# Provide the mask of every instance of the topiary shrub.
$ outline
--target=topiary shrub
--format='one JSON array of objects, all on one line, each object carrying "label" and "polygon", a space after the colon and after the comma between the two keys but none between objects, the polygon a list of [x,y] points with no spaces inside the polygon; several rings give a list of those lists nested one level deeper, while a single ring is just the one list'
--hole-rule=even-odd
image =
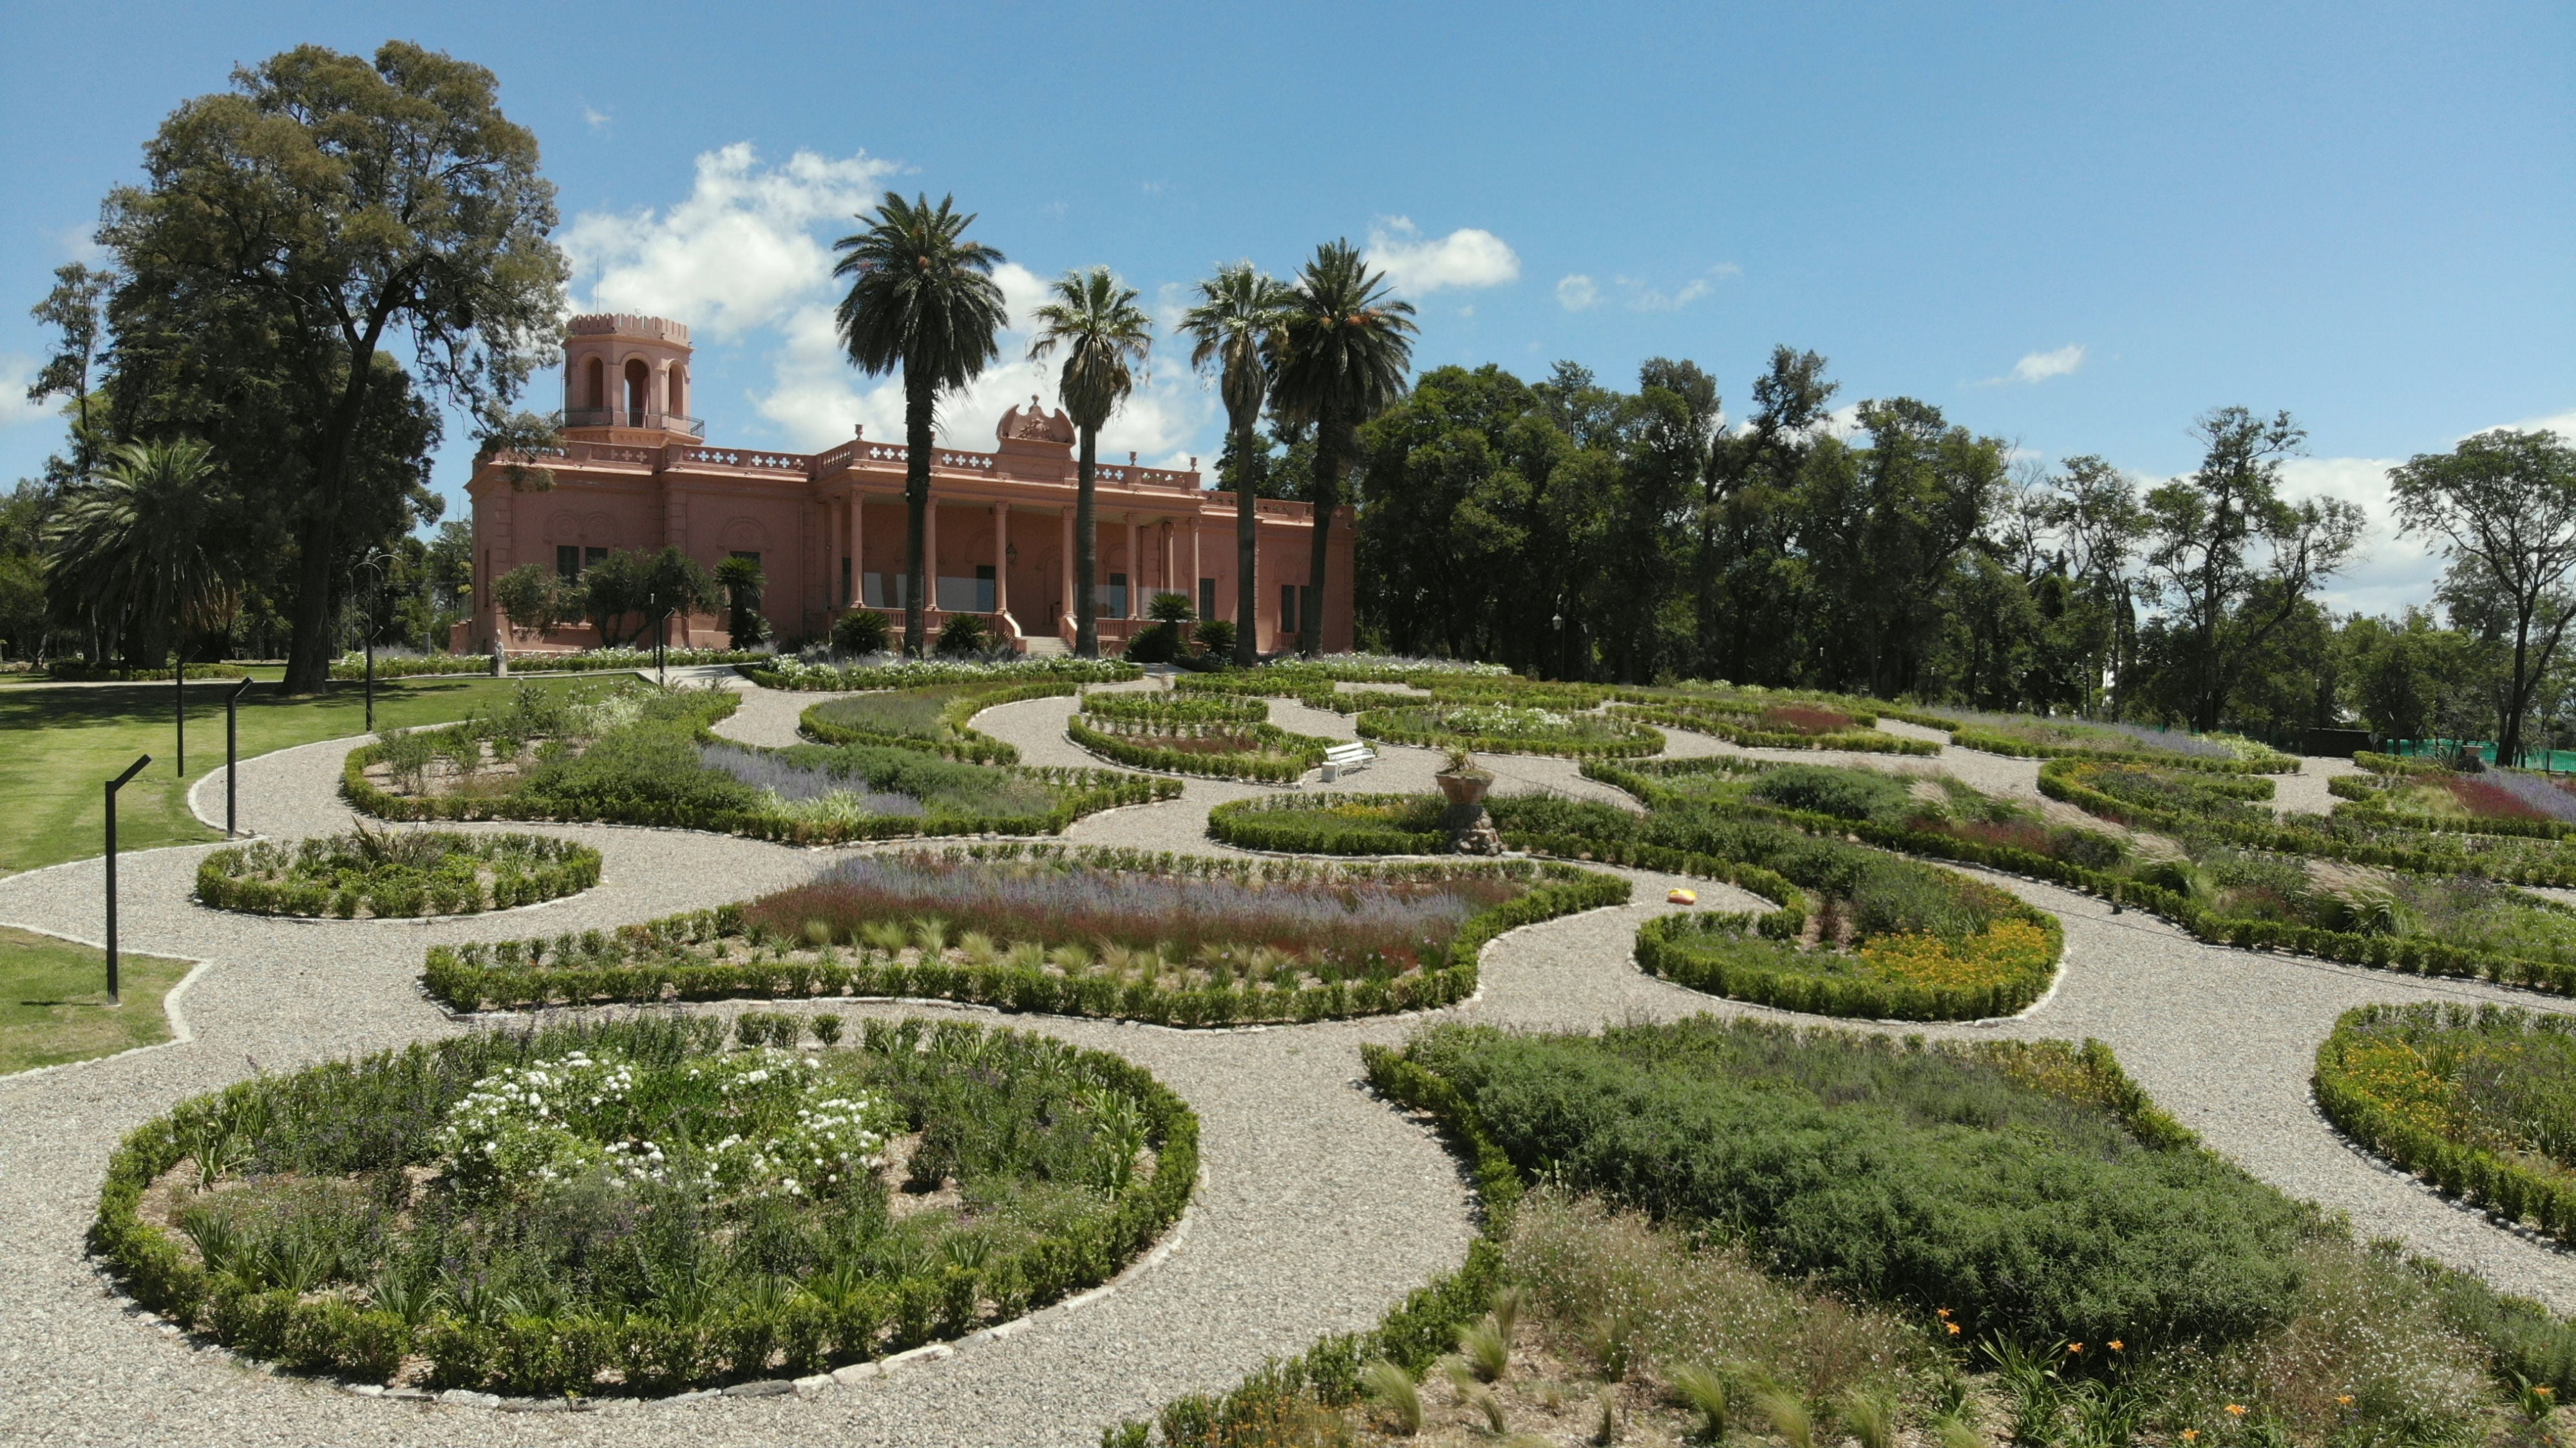
[{"label": "topiary shrub", "polygon": [[938,653],[949,655],[969,655],[980,654],[992,646],[992,636],[987,624],[979,615],[959,614],[948,619],[943,626],[937,644]]},{"label": "topiary shrub", "polygon": [[1237,640],[1237,627],[1231,620],[1209,619],[1199,623],[1193,631],[1193,641],[1202,655],[1211,658],[1226,659],[1232,656]]}]

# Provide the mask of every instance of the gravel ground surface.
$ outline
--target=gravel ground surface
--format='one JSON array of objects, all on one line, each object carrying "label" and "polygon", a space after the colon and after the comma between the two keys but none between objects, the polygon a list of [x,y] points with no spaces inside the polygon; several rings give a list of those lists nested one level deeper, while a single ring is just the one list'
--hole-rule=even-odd
[{"label": "gravel ground surface", "polygon": [[[953,1357],[811,1396],[616,1404],[596,1415],[528,1415],[370,1399],[252,1368],[171,1335],[116,1302],[80,1250],[107,1151],[124,1132],[180,1099],[252,1074],[467,1029],[420,996],[415,975],[427,944],[615,925],[792,884],[839,855],[678,831],[539,825],[602,850],[603,883],[581,895],[524,910],[432,922],[299,922],[207,912],[187,899],[201,845],[125,856],[123,937],[134,949],[209,960],[188,1001],[194,1041],[0,1081],[0,1257],[16,1270],[0,1302],[0,1440],[105,1443],[1092,1444],[1101,1425],[1188,1391],[1214,1390],[1324,1331],[1357,1329],[1461,1254],[1472,1230],[1464,1186],[1438,1143],[1358,1088],[1358,1043],[1402,1040],[1419,1022],[1406,1018],[1215,1034],[1029,1017],[1008,1022],[1131,1056],[1187,1097],[1204,1122],[1205,1177],[1176,1251],[1105,1299]],[[2492,1225],[2353,1150],[2316,1115],[2305,1087],[2314,1048],[2343,1009],[2366,1001],[2432,999],[2558,1004],[2504,990],[2206,946],[2155,920],[2046,886],[2005,878],[2005,886],[2066,921],[2067,963],[2058,990],[2022,1018],[1936,1031],[2105,1039],[2159,1103],[2264,1179],[2565,1312],[2576,1308],[2576,1257]],[[1769,1015],[1643,977],[1628,960],[1632,933],[1674,884],[1690,884],[1707,908],[1750,909],[1752,898],[1725,887],[1634,871],[1639,903],[1514,931],[1487,950],[1483,992],[1452,1014],[1502,1024],[1570,1029],[1712,1012]],[[346,827],[335,785],[349,740],[266,755],[243,766],[245,820],[282,839]],[[1221,852],[1203,833],[1207,807],[1271,788],[1191,779],[1181,800],[1090,816],[1069,833],[1082,842]],[[0,921],[93,940],[100,931],[100,864],[90,860],[0,880]],[[1038,699],[985,712],[975,723],[1039,764],[1098,764],[1062,736],[1071,699]],[[1741,751],[1949,772],[1994,791],[2035,798],[2036,763],[1947,748],[1936,760]],[[797,714],[827,695],[751,691],[721,732],[749,743],[792,743]],[[1633,804],[1560,760],[1484,755],[1504,791],[1552,789]],[[1435,751],[1382,746],[1377,766],[1320,789],[1383,792],[1429,789]],[[1296,732],[1352,738],[1350,718],[1275,701],[1273,719]],[[1740,751],[1708,737],[1667,730],[1673,754]],[[221,812],[221,779],[200,784],[196,804]],[[942,1009],[843,1005],[846,1014]]]}]

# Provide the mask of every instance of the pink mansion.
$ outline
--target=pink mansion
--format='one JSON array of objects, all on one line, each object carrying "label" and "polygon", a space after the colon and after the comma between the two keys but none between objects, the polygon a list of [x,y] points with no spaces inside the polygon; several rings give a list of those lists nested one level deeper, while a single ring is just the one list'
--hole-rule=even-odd
[{"label": "pink mansion", "polygon": [[[555,476],[549,491],[515,489],[502,459],[482,458],[469,484],[474,542],[474,616],[457,626],[453,647],[482,653],[502,634],[513,651],[568,650],[596,642],[589,624],[535,631],[509,629],[491,600],[491,582],[520,565],[537,564],[571,578],[612,550],[654,551],[674,545],[711,569],[729,555],[755,557],[767,578],[762,607],[781,642],[820,637],[853,606],[901,613],[905,583],[905,446],[863,436],[810,456],[710,446],[689,410],[691,344],[684,323],[622,314],[574,317],[566,341],[564,455],[543,460]],[[1068,417],[1032,402],[1001,417],[993,452],[941,449],[933,459],[927,547],[932,635],[952,613],[976,613],[1021,652],[1062,653],[1074,639],[1075,432]],[[1204,488],[1199,471],[1141,468],[1129,461],[1096,467],[1098,624],[1105,651],[1143,626],[1146,605],[1158,591],[1185,593],[1201,617],[1236,619],[1236,497]],[[1264,653],[1295,646],[1310,563],[1312,511],[1307,503],[1259,500],[1258,617],[1247,621]],[[1329,652],[1351,648],[1352,516],[1346,507],[1335,517],[1323,646]],[[720,615],[673,619],[669,643],[721,647],[726,636]]]}]

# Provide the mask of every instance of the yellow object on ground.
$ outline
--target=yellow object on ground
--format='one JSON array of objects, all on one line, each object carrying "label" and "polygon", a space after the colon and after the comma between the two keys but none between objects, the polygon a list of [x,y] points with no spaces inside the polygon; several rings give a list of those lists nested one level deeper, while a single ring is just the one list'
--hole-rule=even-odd
[{"label": "yellow object on ground", "polygon": [[1667,897],[1668,903],[1684,905],[1695,905],[1697,896],[1695,890],[1680,888],[1670,890]]}]

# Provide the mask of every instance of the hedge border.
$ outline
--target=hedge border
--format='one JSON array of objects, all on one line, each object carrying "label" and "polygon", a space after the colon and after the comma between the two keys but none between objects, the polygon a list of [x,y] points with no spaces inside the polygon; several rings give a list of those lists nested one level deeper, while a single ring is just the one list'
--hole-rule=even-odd
[{"label": "hedge border", "polygon": [[570,896],[597,885],[603,863],[599,851],[576,841],[531,834],[471,835],[442,831],[441,838],[456,841],[524,844],[555,859],[539,868],[515,872],[526,886],[512,889],[505,878],[498,875],[469,902],[450,901],[452,908],[434,908],[445,886],[433,886],[423,892],[422,910],[388,910],[376,893],[343,887],[336,892],[319,884],[248,879],[235,872],[250,852],[246,846],[213,851],[199,863],[195,885],[198,900],[210,908],[270,916],[355,918],[356,909],[364,905],[374,918],[441,918],[516,908]]},{"label": "hedge border", "polygon": [[[510,655],[511,676],[530,674],[633,671],[652,668],[656,662],[651,648],[618,647],[570,652],[533,652]],[[493,658],[489,655],[432,654],[376,657],[375,664],[377,678],[491,675]],[[773,656],[766,650],[703,649],[666,649],[660,662],[675,666],[732,665],[752,662]],[[344,655],[331,663],[329,676],[336,681],[356,681],[367,676],[364,662]]]},{"label": "hedge border", "polygon": [[794,692],[859,692],[989,680],[996,683],[1051,681],[1081,684],[1127,682],[1145,677],[1142,667],[1114,659],[1054,658],[993,665],[916,661],[889,665],[841,667],[795,663],[794,675],[777,666],[737,665],[737,671],[762,687]]},{"label": "hedge border", "polygon": [[1813,975],[1791,970],[1731,967],[1695,953],[1680,936],[1732,926],[1777,939],[1793,938],[1795,932],[1781,933],[1777,923],[1786,912],[1694,912],[1657,917],[1638,928],[1632,953],[1646,973],[1710,995],[1807,1014],[1886,1021],[1973,1021],[2013,1016],[2051,990],[2061,971],[2064,946],[2062,926],[2054,916],[2014,899],[2004,913],[2037,926],[2050,942],[2045,966],[1986,987],[1940,986]]},{"label": "hedge border", "polygon": [[[424,958],[423,983],[430,995],[460,1012],[536,1006],[659,1003],[667,989],[677,1000],[854,998],[947,1000],[1010,1012],[1138,1021],[1183,1028],[1302,1023],[1403,1013],[1451,1005],[1476,993],[1483,945],[1512,928],[1628,901],[1629,881],[1560,862],[1458,862],[1458,866],[1531,875],[1532,889],[1463,921],[1443,965],[1388,982],[1364,981],[1283,989],[1269,985],[1187,989],[1064,977],[1013,965],[928,965],[760,962],[529,967],[475,964],[451,945],[433,946]],[[625,951],[743,935],[744,903],[619,928],[605,939]],[[1123,871],[1168,868],[1175,856],[1118,849],[1005,844],[950,847],[952,859],[1060,859]],[[1332,866],[1365,877],[1400,878],[1407,866]]]},{"label": "hedge border", "polygon": [[1652,724],[1710,734],[1748,748],[1831,750],[1923,756],[1938,755],[1941,745],[1864,729],[1817,735],[1764,730],[1726,722],[1720,715],[1731,712],[1621,703],[1615,706],[1620,715]]},{"label": "hedge border", "polygon": [[2408,779],[2455,772],[2437,767],[2382,771],[2374,768],[2370,780],[2358,775],[2335,775],[2327,781],[2329,794],[2349,803],[2335,805],[2334,815],[2366,825],[2384,828],[2404,828],[2478,836],[2562,840],[2576,837],[2576,823],[2547,819],[2476,817],[2459,819],[2402,812],[2385,805],[2383,797]]},{"label": "hedge border", "polygon": [[[2345,1012],[2317,1051],[2311,1084],[2318,1106],[2330,1122],[2367,1149],[2454,1198],[2471,1202],[2516,1226],[2527,1219],[2564,1246],[2576,1246],[2576,1177],[2554,1178],[2448,1136],[2417,1128],[2383,1105],[2345,1070],[2345,1053],[2367,1029],[2390,1021],[2447,1031],[2513,1022],[2527,1030],[2552,1028],[2538,1023],[2568,1018],[2490,1005],[2472,1009],[2431,1002],[2369,1004]],[[2562,1032],[2576,1029],[2573,1023],[2555,1027]]]},{"label": "hedge border", "polygon": [[1266,745],[1279,745],[1280,752],[1199,753],[1136,743],[1132,737],[1114,734],[1091,727],[1080,712],[1068,718],[1066,736],[1073,743],[1093,753],[1134,768],[1223,779],[1245,779],[1274,783],[1293,783],[1321,764],[1333,741],[1289,732],[1267,722],[1243,725]]},{"label": "hedge border", "polygon": [[[1021,760],[1017,747],[971,728],[972,718],[986,709],[1033,699],[1077,694],[1081,685],[1068,681],[1041,681],[1024,684],[998,684],[991,689],[963,694],[943,707],[939,722],[946,736],[940,739],[846,726],[821,717],[821,712],[839,701],[823,701],[800,711],[799,732],[806,738],[825,745],[858,744],[909,749],[967,763],[1013,765]],[[898,695],[910,690],[890,690]]]},{"label": "hedge border", "polygon": [[[2352,965],[2436,977],[2475,979],[2557,995],[2576,995],[2576,966],[2522,959],[2417,939],[2363,934],[2221,915],[2198,905],[2187,896],[2143,881],[2072,865],[2030,851],[1798,811],[1738,805],[1735,812],[1795,826],[1813,834],[1847,837],[1899,852],[1972,864],[2094,895],[2119,906],[2141,908],[2170,921],[2205,943],[2248,949],[2273,949]],[[1653,808],[1653,785],[1639,766],[1586,765],[1585,776],[1624,789]],[[1765,762],[1694,759],[1648,762],[1656,773],[1762,767]],[[1626,855],[1658,847],[1621,847]],[[2047,792],[2048,774],[2043,767],[2042,789]]]},{"label": "hedge border", "polygon": [[[1036,766],[995,766],[1065,791],[1055,809],[1041,816],[883,816],[851,823],[824,823],[748,811],[695,812],[657,807],[567,817],[510,809],[510,798],[399,797],[380,789],[364,777],[366,767],[382,759],[385,744],[362,745],[345,756],[341,793],[355,809],[381,818],[408,821],[515,821],[618,824],[643,827],[691,829],[804,846],[837,844],[863,840],[987,834],[1056,834],[1078,819],[1111,808],[1178,798],[1182,785],[1175,779],[1109,770]],[[712,717],[725,718],[739,702],[732,695],[719,695],[730,707]]]},{"label": "hedge border", "polygon": [[[233,1279],[211,1275],[163,1229],[141,1220],[140,1204],[151,1183],[184,1158],[175,1117],[201,1102],[236,1113],[279,1085],[317,1072],[350,1071],[438,1048],[421,1044],[245,1082],[188,1102],[130,1132],[113,1154],[87,1242],[138,1303],[249,1358],[277,1360],[295,1371],[383,1381],[413,1352],[431,1359],[433,1384],[557,1397],[605,1395],[595,1377],[604,1367],[628,1367],[625,1397],[639,1382],[657,1396],[705,1383],[769,1378],[766,1347],[783,1345],[792,1373],[874,1358],[938,1336],[960,1337],[985,1315],[977,1307],[978,1291],[1006,1265],[1026,1276],[1032,1263],[1057,1289],[996,1310],[1012,1316],[1107,1281],[1179,1219],[1199,1177],[1199,1122],[1185,1102],[1144,1068],[1108,1052],[1058,1043],[1091,1078],[1129,1095],[1143,1108],[1158,1159],[1151,1179],[1123,1188],[1100,1227],[1041,1238],[1000,1264],[901,1278],[837,1313],[795,1298],[763,1322],[758,1309],[737,1305],[719,1321],[681,1325],[650,1318],[513,1317],[496,1324],[469,1323],[444,1310],[417,1327],[334,1296],[305,1301],[285,1291],[229,1292]],[[750,1370],[716,1367],[729,1340],[763,1343],[763,1362]],[[920,1021],[908,1021],[855,1048],[918,1042]],[[938,1029],[984,1031],[982,1026],[947,1021]]]},{"label": "hedge border", "polygon": [[[1359,712],[1354,729],[1362,738],[1393,744],[1438,748],[1455,746],[1485,753],[1564,757],[1573,759],[1624,758],[1657,755],[1666,747],[1665,735],[1648,724],[1636,723],[1637,736],[1604,744],[1588,745],[1577,742],[1556,743],[1525,737],[1474,735],[1446,729],[1414,729],[1390,724],[1383,716],[1394,711],[1390,708],[1372,708]],[[1438,700],[1410,702],[1406,707],[1424,707],[1442,702]]]},{"label": "hedge border", "polygon": [[1319,813],[1351,805],[1374,806],[1419,801],[1427,796],[1398,793],[1329,796],[1278,794],[1220,803],[1210,809],[1206,834],[1217,841],[1245,849],[1280,853],[1349,856],[1439,854],[1448,853],[1451,841],[1445,832],[1369,831],[1355,824],[1343,834],[1368,841],[1369,848],[1339,849],[1317,846],[1309,835],[1281,832],[1263,824],[1258,817],[1273,813]]}]

